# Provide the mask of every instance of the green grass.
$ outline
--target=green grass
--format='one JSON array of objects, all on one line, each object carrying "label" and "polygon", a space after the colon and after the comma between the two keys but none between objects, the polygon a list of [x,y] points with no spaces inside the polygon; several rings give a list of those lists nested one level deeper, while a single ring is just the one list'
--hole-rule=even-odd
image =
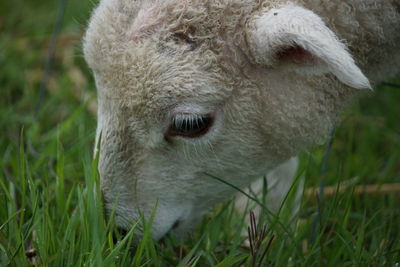
[{"label": "green grass", "polygon": [[[70,37],[80,36],[94,3],[87,1],[69,0],[62,30],[63,41],[59,44],[44,100],[38,107],[39,91],[47,49],[58,11],[58,1],[28,1],[16,0],[0,2],[0,234],[0,265],[81,266],[251,266],[253,258],[248,248],[243,247],[242,230],[247,227],[242,215],[237,213],[230,202],[221,205],[203,220],[191,237],[182,242],[168,236],[162,243],[152,242],[148,231],[150,222],[138,222],[138,227],[144,225],[144,237],[133,250],[132,245],[135,238],[132,230],[124,237],[115,229],[112,217],[106,221],[101,198],[96,163],[92,155],[96,121],[88,110],[90,101],[82,103],[81,99],[94,94],[94,82],[83,60],[79,42],[64,41]],[[351,185],[345,193],[323,198],[317,202],[304,197],[298,226],[293,229],[280,222],[271,225],[261,245],[262,251],[274,235],[263,265],[286,266],[400,266],[400,193],[359,195],[354,193],[354,186],[366,184],[383,184],[400,183],[400,89],[382,86],[376,89],[376,93],[359,101],[346,113],[344,122],[337,130],[333,144],[326,176],[320,175],[325,147],[320,147],[302,155],[302,168],[307,188],[318,186],[323,178],[326,185],[337,185],[349,180]]]}]

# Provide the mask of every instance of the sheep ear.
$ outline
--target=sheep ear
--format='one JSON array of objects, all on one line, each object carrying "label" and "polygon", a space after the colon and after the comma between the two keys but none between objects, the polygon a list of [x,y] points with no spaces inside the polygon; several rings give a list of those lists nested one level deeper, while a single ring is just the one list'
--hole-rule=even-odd
[{"label": "sheep ear", "polygon": [[247,36],[251,54],[254,60],[259,64],[269,67],[299,72],[314,75],[319,75],[327,73],[332,73],[342,82],[347,85],[354,88],[371,88],[369,81],[355,63],[352,57],[343,43],[339,41],[335,34],[326,26],[319,16],[311,11],[292,4],[289,4],[280,8],[272,9],[256,17],[249,22],[250,29]]}]

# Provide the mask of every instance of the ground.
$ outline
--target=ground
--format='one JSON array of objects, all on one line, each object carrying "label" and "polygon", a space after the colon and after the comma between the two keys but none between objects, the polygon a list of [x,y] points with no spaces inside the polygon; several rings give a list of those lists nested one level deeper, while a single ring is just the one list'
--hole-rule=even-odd
[{"label": "ground", "polygon": [[[0,1],[0,157],[0,265],[105,266],[196,266],[256,266],[262,260],[260,265],[291,266],[310,266],[326,264],[330,266],[399,266],[400,262],[400,103],[400,77],[387,81],[395,85],[378,85],[374,92],[358,101],[346,112],[343,123],[335,131],[331,149],[321,146],[301,155],[299,178],[305,177],[305,193],[296,227],[289,227],[280,220],[268,225],[259,253],[252,254],[241,233],[247,227],[241,215],[235,212],[231,202],[221,205],[201,223],[191,237],[181,242],[168,236],[161,243],[150,240],[147,229],[150,222],[145,222],[145,236],[138,245],[132,248],[133,231],[124,237],[115,229],[112,218],[107,220],[103,212],[95,161],[92,155],[96,122],[94,111],[95,92],[93,79],[82,57],[81,37],[94,2],[84,0]],[[46,59],[52,46],[52,34],[63,3],[66,7],[52,62],[46,69]],[[312,189],[324,185],[325,193],[319,195]],[[264,250],[267,254],[261,260]]]}]

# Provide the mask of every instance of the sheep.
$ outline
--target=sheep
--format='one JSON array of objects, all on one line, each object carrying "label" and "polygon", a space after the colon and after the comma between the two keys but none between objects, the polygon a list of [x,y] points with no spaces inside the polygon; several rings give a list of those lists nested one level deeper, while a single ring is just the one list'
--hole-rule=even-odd
[{"label": "sheep", "polygon": [[400,0],[202,0],[101,0],[90,21],[84,40],[84,56],[94,75],[98,94],[98,122],[96,142],[99,146],[99,170],[103,195],[108,211],[115,210],[117,226],[128,230],[142,214],[148,219],[156,205],[151,234],[156,241],[169,232],[179,236],[191,231],[196,222],[216,204],[231,197],[235,193],[235,189],[210,176],[218,177],[239,188],[244,188],[267,174],[268,180],[280,185],[271,195],[278,200],[286,193],[295,173],[298,162],[296,155],[313,146],[324,143],[340,118],[345,107],[376,84],[398,71],[400,59]]}]

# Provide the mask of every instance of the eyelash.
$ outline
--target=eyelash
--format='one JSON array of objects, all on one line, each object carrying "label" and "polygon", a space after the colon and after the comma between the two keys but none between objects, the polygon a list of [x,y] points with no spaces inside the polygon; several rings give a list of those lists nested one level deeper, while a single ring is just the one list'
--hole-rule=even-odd
[{"label": "eyelash", "polygon": [[179,136],[189,138],[195,138],[200,137],[206,134],[209,130],[213,124],[214,120],[214,116],[211,114],[202,115],[204,114],[176,114],[171,121],[167,134],[169,136]]}]

